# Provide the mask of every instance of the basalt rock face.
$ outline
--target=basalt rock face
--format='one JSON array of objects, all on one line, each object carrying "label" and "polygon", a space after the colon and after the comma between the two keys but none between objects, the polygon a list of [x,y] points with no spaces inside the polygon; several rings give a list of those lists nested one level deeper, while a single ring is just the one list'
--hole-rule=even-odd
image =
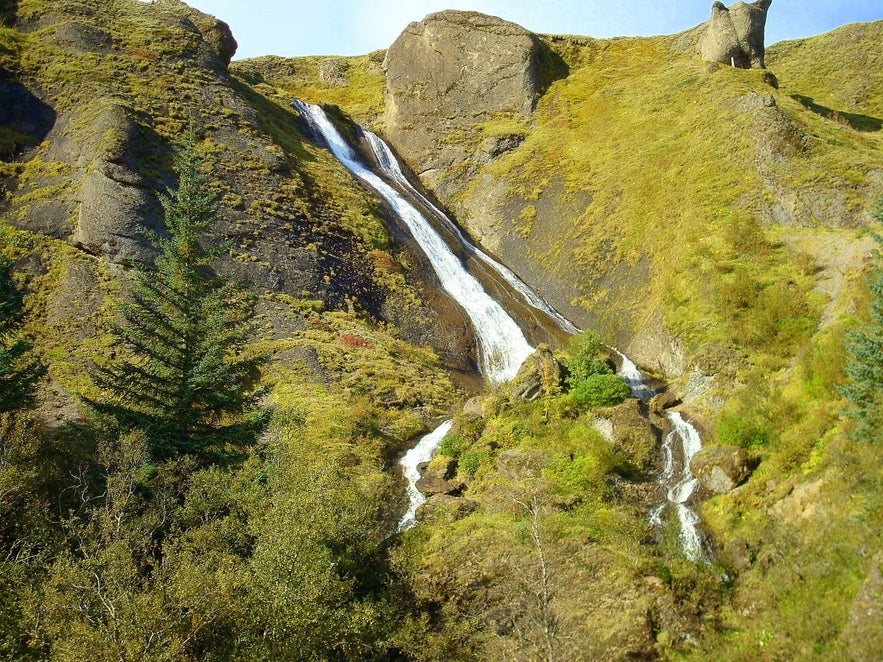
[{"label": "basalt rock face", "polygon": [[767,12],[773,0],[758,0],[750,5],[739,1],[728,9],[719,1],[712,4],[712,14],[705,33],[699,41],[698,49],[703,60],[731,65],[741,68],[765,68],[764,57],[764,35]]},{"label": "basalt rock face", "polygon": [[505,137],[496,143],[475,149],[468,141],[451,139],[469,134],[475,125],[503,116],[523,121],[528,119],[548,78],[550,55],[538,38],[522,27],[495,17],[473,12],[445,11],[427,16],[423,21],[410,24],[388,50],[384,63],[387,78],[385,122],[388,136],[416,172],[444,199],[449,180],[445,175],[448,169],[472,160],[483,149],[489,156],[518,145],[517,138]]}]

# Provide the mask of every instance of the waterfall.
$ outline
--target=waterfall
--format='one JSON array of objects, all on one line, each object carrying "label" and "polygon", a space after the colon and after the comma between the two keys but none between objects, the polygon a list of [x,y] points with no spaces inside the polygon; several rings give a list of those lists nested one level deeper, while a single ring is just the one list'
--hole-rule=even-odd
[{"label": "waterfall", "polygon": [[486,254],[467,240],[456,224],[444,213],[414,187],[404,174],[395,156],[387,144],[373,132],[362,129],[380,169],[385,174],[401,188],[419,200],[454,234],[465,251],[473,255],[495,271],[515,290],[522,296],[527,303],[548,315],[565,332],[571,334],[579,334],[579,329],[554,309],[519,278],[515,273]]},{"label": "waterfall", "polygon": [[417,489],[416,484],[420,477],[417,467],[421,463],[429,461],[443,438],[450,431],[453,422],[448,420],[431,432],[420,439],[417,444],[404,455],[399,462],[404,475],[408,482],[407,490],[409,498],[409,508],[400,520],[398,526],[399,532],[404,531],[416,525],[416,509],[426,502],[426,497]]},{"label": "waterfall", "polygon": [[407,227],[430,261],[442,287],[464,310],[472,322],[479,348],[479,368],[491,383],[501,383],[514,377],[522,362],[534,351],[519,327],[498,302],[491,298],[476,278],[468,272],[461,261],[448,246],[429,221],[398,191],[362,163],[319,106],[293,101],[294,105],[324,139],[332,153],[344,167],[383,198]]},{"label": "waterfall", "polygon": [[[686,557],[693,561],[703,560],[706,556],[701,537],[698,530],[699,518],[688,502],[698,486],[698,482],[689,469],[690,460],[701,447],[701,438],[695,427],[683,418],[680,412],[667,412],[670,429],[663,442],[662,449],[663,469],[658,481],[666,493],[666,500],[651,511],[649,519],[654,526],[665,527],[662,515],[668,506],[676,513],[679,525],[678,539]],[[647,402],[656,394],[646,383],[643,376],[632,361],[619,351],[614,349],[622,361],[618,374],[627,382],[633,396]]]},{"label": "waterfall", "polygon": [[[352,175],[375,191],[403,222],[428,258],[443,288],[464,310],[473,324],[479,348],[479,368],[491,383],[501,383],[515,376],[520,365],[534,350],[512,317],[485,290],[448,245],[426,217],[406,196],[416,201],[450,232],[465,253],[476,258],[493,270],[532,307],[544,313],[566,333],[579,333],[578,329],[550,306],[510,270],[470,243],[456,225],[437,207],[414,187],[405,175],[390,148],[373,132],[362,130],[382,177],[365,165],[320,107],[294,100],[293,104],[317,134],[323,138],[331,152]],[[664,469],[659,481],[666,489],[667,501],[651,513],[651,521],[662,526],[662,512],[668,504],[676,510],[680,524],[680,539],[687,557],[696,560],[704,557],[701,540],[697,528],[699,518],[687,503],[698,483],[689,471],[689,460],[702,444],[696,429],[677,412],[669,412],[670,429],[663,446]],[[399,461],[407,481],[410,507],[398,525],[401,532],[416,524],[415,511],[426,500],[415,485],[419,477],[417,465],[430,459],[441,441],[451,428],[451,421],[447,421],[423,438]],[[654,394],[633,362],[615,348],[622,361],[619,373],[629,386],[633,396],[648,402]]]},{"label": "waterfall", "polygon": [[[667,501],[675,508],[680,524],[679,539],[685,554],[692,561],[702,560],[705,556],[701,538],[697,528],[699,517],[687,502],[698,487],[698,481],[690,472],[689,463],[694,454],[701,448],[701,439],[695,427],[683,418],[680,412],[668,412],[668,418],[672,426],[663,445],[668,448],[664,455],[665,468],[663,474],[663,484],[667,486]],[[675,449],[681,451],[676,454]]]}]

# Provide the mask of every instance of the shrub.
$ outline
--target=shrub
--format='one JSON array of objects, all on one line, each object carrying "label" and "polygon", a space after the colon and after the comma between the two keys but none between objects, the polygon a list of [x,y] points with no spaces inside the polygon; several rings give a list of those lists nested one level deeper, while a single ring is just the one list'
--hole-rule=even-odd
[{"label": "shrub", "polygon": [[438,453],[453,458],[459,458],[465,444],[465,441],[462,435],[457,433],[453,433],[445,436],[440,443],[438,450]]},{"label": "shrub", "polygon": [[593,375],[608,375],[612,372],[603,355],[599,336],[591,331],[586,331],[579,335],[572,337],[568,345],[568,349],[572,356],[567,362],[568,373],[566,380],[570,388],[577,388],[580,384]]},{"label": "shrub", "polygon": [[593,374],[586,378],[570,391],[570,397],[577,404],[583,407],[609,406],[622,403],[630,394],[629,386],[619,376],[612,374]]},{"label": "shrub", "polygon": [[484,452],[473,452],[463,453],[459,460],[458,466],[463,471],[471,476],[474,476],[478,468],[483,461],[487,459],[487,454]]}]

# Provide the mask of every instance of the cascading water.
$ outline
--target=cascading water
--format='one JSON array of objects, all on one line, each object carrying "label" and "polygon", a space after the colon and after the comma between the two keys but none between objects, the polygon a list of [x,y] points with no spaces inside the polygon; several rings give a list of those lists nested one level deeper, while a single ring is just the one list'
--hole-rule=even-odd
[{"label": "cascading water", "polygon": [[[534,350],[518,326],[498,302],[490,297],[479,282],[466,268],[430,223],[402,193],[410,195],[433,213],[454,235],[468,254],[476,256],[495,271],[530,304],[550,317],[567,333],[577,332],[576,328],[553,309],[511,272],[469,243],[453,222],[410,184],[388,146],[375,134],[363,130],[381,171],[399,190],[392,186],[360,162],[355,152],[346,142],[320,107],[293,101],[294,106],[325,141],[332,153],[348,171],[379,194],[389,205],[406,226],[428,258],[442,286],[466,312],[473,324],[479,346],[479,363],[481,372],[494,384],[513,378],[521,364]],[[399,461],[408,483],[409,508],[399,523],[399,530],[404,531],[416,524],[415,511],[426,499],[415,486],[419,476],[417,465],[429,460],[444,436],[450,429],[453,422],[447,421],[423,438]]]},{"label": "cascading water", "polygon": [[469,253],[474,255],[495,271],[532,306],[545,313],[565,332],[571,334],[579,334],[579,329],[554,309],[528,286],[512,271],[489,256],[468,241],[458,227],[445,214],[414,187],[404,174],[397,160],[388,145],[374,133],[363,129],[365,135],[380,169],[385,174],[400,187],[421,201],[457,238],[463,248]]},{"label": "cascading water", "polygon": [[[665,526],[662,515],[667,506],[675,510],[680,526],[678,537],[687,558],[693,561],[700,561],[707,558],[698,529],[699,517],[687,502],[698,487],[698,482],[689,469],[690,460],[701,447],[701,438],[695,427],[683,418],[680,412],[668,412],[667,416],[671,427],[662,444],[663,470],[659,480],[666,493],[666,500],[651,512],[649,521],[656,526]],[[655,393],[646,383],[643,376],[632,361],[617,350],[613,350],[621,357],[622,363],[618,373],[629,385],[632,395],[648,402]]]},{"label": "cascading water", "polygon": [[429,259],[443,289],[465,310],[473,325],[479,347],[479,363],[481,371],[491,383],[500,383],[514,377],[522,362],[534,351],[519,327],[498,302],[489,296],[477,279],[467,271],[460,260],[448,246],[429,221],[398,191],[360,162],[355,152],[346,142],[320,107],[295,101],[295,106],[325,140],[333,154],[347,170],[379,194],[405,224]]},{"label": "cascading water", "polygon": [[408,482],[407,490],[409,498],[409,508],[398,523],[398,531],[404,531],[416,525],[416,509],[426,502],[426,497],[416,488],[416,482],[421,478],[417,468],[419,464],[429,461],[443,438],[450,431],[453,422],[448,420],[431,432],[420,439],[418,443],[401,458],[400,463],[404,475]]}]

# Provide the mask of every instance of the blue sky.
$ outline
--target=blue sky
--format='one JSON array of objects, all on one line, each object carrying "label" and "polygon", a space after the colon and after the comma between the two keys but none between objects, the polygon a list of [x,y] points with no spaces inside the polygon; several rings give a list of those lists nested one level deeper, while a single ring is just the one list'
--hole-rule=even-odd
[{"label": "blue sky", "polygon": [[[499,16],[539,33],[568,33],[602,38],[614,36],[672,34],[692,27],[706,20],[710,14],[711,0],[637,0],[614,2],[606,0],[327,0],[186,0],[189,5],[228,21],[239,44],[237,59],[269,54],[286,56],[309,55],[356,55],[389,46],[409,22],[422,19],[426,14],[444,9],[467,9]],[[767,23],[767,43],[819,34],[847,23],[883,19],[883,0],[773,0]]]}]

